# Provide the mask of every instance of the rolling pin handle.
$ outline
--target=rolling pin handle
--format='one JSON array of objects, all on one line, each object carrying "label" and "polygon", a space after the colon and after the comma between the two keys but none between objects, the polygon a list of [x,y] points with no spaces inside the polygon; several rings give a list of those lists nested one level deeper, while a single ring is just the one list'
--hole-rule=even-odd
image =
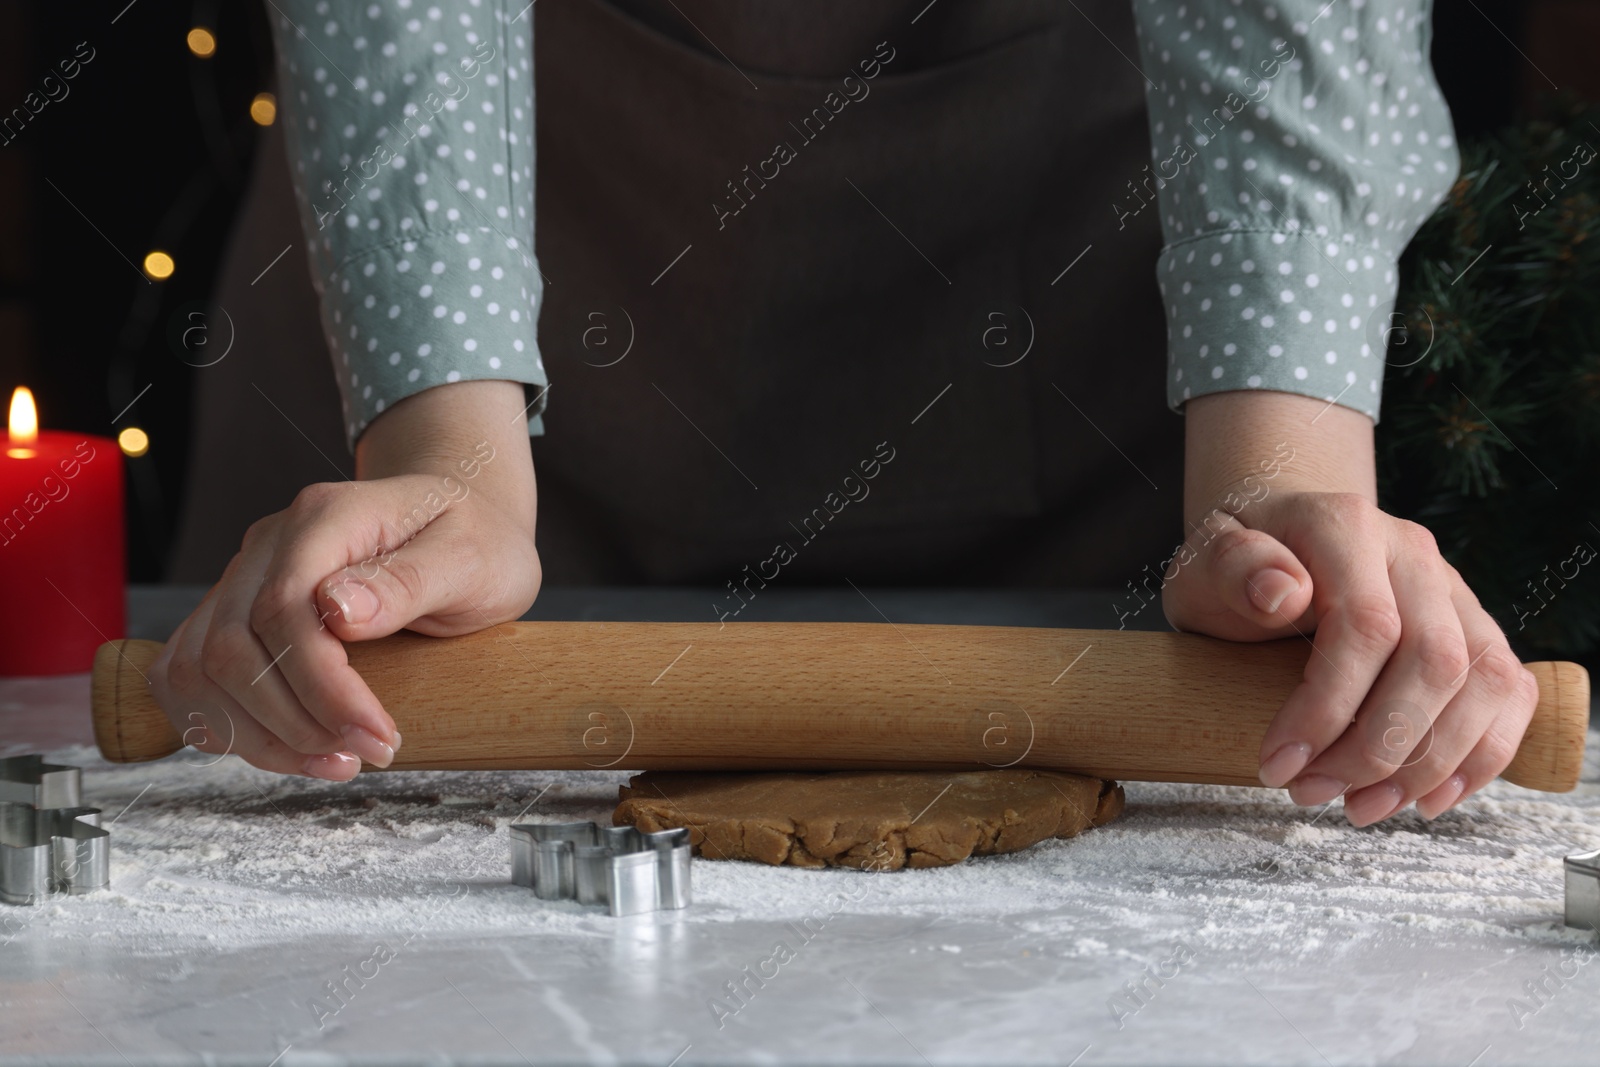
[{"label": "rolling pin handle", "polygon": [[105,758],[114,762],[141,762],[159,759],[178,751],[186,745],[158,704],[149,684],[148,673],[164,646],[158,642],[134,639],[121,639],[103,644],[96,650],[91,683],[91,701],[94,733],[97,744]]}]

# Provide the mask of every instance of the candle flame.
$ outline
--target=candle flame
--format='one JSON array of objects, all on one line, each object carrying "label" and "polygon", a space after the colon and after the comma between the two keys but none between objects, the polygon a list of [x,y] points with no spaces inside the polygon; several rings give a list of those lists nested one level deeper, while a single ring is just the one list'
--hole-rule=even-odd
[{"label": "candle flame", "polygon": [[31,391],[26,386],[18,386],[13,393],[10,405],[8,423],[8,434],[12,444],[29,445],[36,441],[38,434],[38,425],[36,407]]}]

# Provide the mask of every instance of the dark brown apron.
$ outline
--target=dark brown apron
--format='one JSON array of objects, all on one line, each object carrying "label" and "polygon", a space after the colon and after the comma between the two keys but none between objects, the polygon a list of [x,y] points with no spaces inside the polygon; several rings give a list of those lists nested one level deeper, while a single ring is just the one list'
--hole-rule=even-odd
[{"label": "dark brown apron", "polygon": [[730,0],[548,0],[535,6],[538,146],[537,252],[548,283],[538,332],[552,386],[545,435],[532,443],[540,489],[539,543],[548,583],[742,583],[753,571],[778,582],[1037,584],[1115,587],[1164,558],[1179,535],[1182,421],[1164,407],[1165,327],[1153,270],[1161,241],[1154,208],[1119,224],[1116,208],[1149,159],[1142,78],[1125,57],[1137,54],[1128,0],[1005,3],[777,4]]}]

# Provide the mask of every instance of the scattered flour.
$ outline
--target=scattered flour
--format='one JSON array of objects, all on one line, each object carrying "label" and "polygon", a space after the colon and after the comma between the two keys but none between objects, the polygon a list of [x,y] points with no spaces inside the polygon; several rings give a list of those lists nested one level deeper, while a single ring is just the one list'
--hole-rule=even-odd
[{"label": "scattered flour", "polygon": [[[1562,856],[1600,838],[1600,735],[1591,732],[1584,782],[1571,795],[1536,794],[1500,782],[1431,826],[1412,813],[1364,831],[1349,827],[1337,805],[1322,813],[1296,808],[1279,792],[1231,787],[1128,783],[1125,815],[1079,838],[946,868],[876,874],[695,861],[694,904],[678,921],[694,923],[795,919],[869,877],[873,889],[847,908],[850,913],[938,917],[943,921],[1008,916],[1011,926],[1089,955],[1107,955],[1106,930],[1168,930],[1174,913],[1187,916],[1185,937],[1216,948],[1245,949],[1279,933],[1283,960],[1333,953],[1410,928],[1442,940],[1577,941],[1586,936],[1562,927]],[[154,764],[109,765],[89,746],[48,752],[49,759],[83,766],[86,802],[102,808],[113,835],[111,889],[0,914],[35,939],[97,939],[138,955],[171,955],[202,947],[219,950],[325,935],[408,932],[431,935],[542,931],[608,937],[615,921],[596,909],[540,900],[508,883],[508,825],[516,821],[608,820],[625,772],[375,772],[341,786],[269,775],[228,756],[218,762],[189,750]]]}]

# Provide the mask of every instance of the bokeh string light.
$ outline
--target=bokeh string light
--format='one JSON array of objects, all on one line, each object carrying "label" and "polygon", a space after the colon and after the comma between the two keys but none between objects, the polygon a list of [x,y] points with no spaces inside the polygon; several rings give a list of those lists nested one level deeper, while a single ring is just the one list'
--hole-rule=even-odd
[{"label": "bokeh string light", "polygon": [[[177,260],[192,244],[195,226],[219,197],[238,197],[247,181],[249,162],[261,131],[276,122],[277,100],[270,91],[257,91],[244,107],[233,91],[224,100],[223,85],[237,86],[241,63],[255,76],[259,51],[231,7],[225,14],[218,0],[194,0],[188,15],[176,23],[177,46],[189,68],[193,112],[207,157],[193,173],[173,175],[168,206],[149,234],[141,273],[150,284],[139,285],[107,367],[107,401],[121,427],[116,436],[124,454],[133,459],[149,454],[153,446],[150,433],[128,422],[139,417],[136,404],[148,389],[172,385],[171,368],[140,366],[151,357],[150,339],[163,328],[169,300],[206,282],[193,272],[209,269],[197,259],[180,285],[176,280]],[[147,462],[129,465],[130,520],[142,529],[144,541],[158,559],[167,552],[169,533],[163,489],[157,467]]]},{"label": "bokeh string light", "polygon": [[150,442],[147,433],[141,428],[134,426],[129,426],[121,430],[117,438],[118,444],[122,452],[127,456],[134,458],[140,457],[148,453]]},{"label": "bokeh string light", "polygon": [[193,55],[200,58],[210,58],[216,52],[216,40],[214,34],[208,29],[201,27],[197,27],[190,30],[186,37],[187,46]]},{"label": "bokeh string light", "polygon": [[159,250],[153,250],[145,256],[143,263],[144,273],[153,280],[161,281],[171,277],[175,270],[175,261],[169,253]]},{"label": "bokeh string light", "polygon": [[275,120],[277,107],[275,96],[269,92],[263,92],[256,95],[252,101],[249,109],[252,120],[261,126],[271,126]]}]

